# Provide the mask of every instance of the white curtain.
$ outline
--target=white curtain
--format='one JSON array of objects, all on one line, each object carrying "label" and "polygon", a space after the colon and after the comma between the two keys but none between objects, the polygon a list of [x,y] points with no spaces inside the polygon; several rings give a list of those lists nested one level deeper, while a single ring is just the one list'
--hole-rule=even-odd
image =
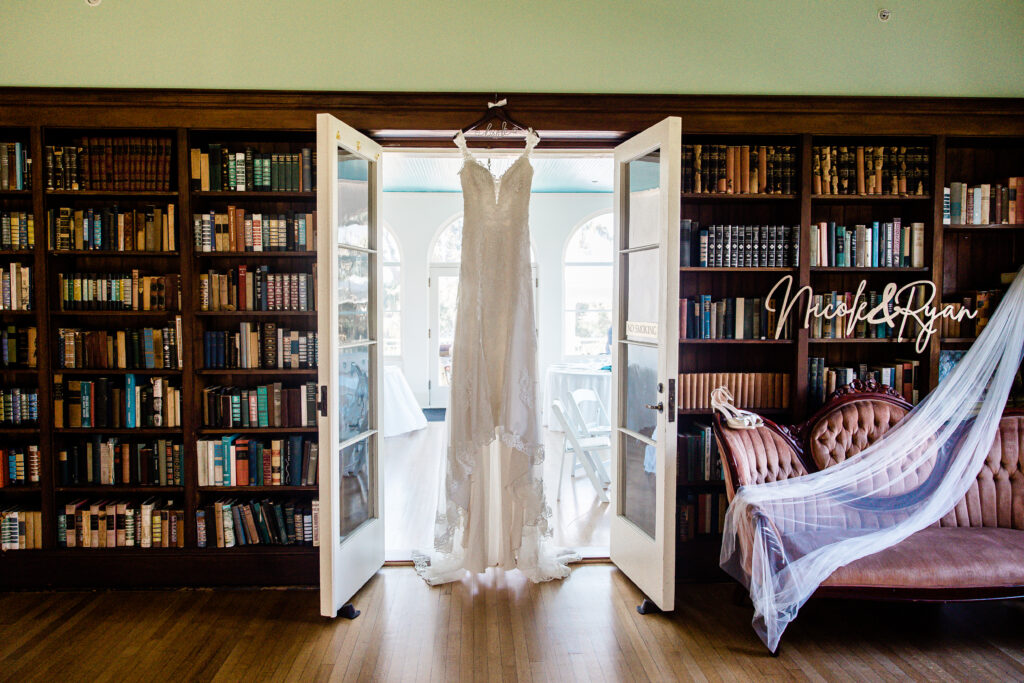
[{"label": "white curtain", "polygon": [[1024,269],[1020,270],[996,312],[970,350],[943,382],[890,431],[861,453],[823,471],[778,482],[740,488],[727,513],[721,556],[721,566],[748,587],[755,610],[753,626],[764,643],[774,652],[783,631],[815,589],[839,567],[892,546],[941,519],[967,493],[991,447],[1024,350]]}]

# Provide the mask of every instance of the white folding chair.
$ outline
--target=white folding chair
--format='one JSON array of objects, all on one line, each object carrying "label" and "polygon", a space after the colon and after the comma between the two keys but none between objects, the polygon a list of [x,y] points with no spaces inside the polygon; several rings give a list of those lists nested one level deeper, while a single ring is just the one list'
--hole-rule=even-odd
[{"label": "white folding chair", "polygon": [[[569,421],[575,423],[577,438],[583,439],[590,438],[610,438],[610,421],[597,394],[592,389],[580,389],[570,392],[567,396],[567,404]],[[610,484],[606,462],[610,464],[610,444],[607,451],[598,451],[602,454],[599,458],[598,452],[591,452],[595,468],[605,486]],[[584,415],[590,416],[591,420],[587,420]],[[582,406],[586,406],[586,412]],[[573,470],[575,474],[575,463]]]},{"label": "white folding chair", "polygon": [[580,425],[585,428],[589,436],[608,436],[611,432],[611,422],[607,411],[597,392],[589,388],[581,388],[570,391],[568,395],[570,406],[574,407]]},{"label": "white folding chair", "polygon": [[560,401],[556,400],[552,402],[552,410],[563,431],[564,441],[558,488],[557,500],[560,500],[565,468],[565,457],[566,453],[572,453],[574,470],[578,460],[592,485],[598,498],[602,502],[608,502],[608,498],[604,488],[606,484],[605,480],[607,475],[603,473],[604,469],[597,454],[607,450],[610,454],[610,440],[606,437],[591,437],[581,435],[572,420],[568,419]]}]

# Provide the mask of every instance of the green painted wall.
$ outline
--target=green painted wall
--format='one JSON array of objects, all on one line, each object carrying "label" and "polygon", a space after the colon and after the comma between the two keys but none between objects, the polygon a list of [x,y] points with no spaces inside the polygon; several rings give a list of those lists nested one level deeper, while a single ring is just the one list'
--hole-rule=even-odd
[{"label": "green painted wall", "polygon": [[[720,93],[978,96],[1024,96],[1024,0],[618,0],[375,0],[105,0],[94,9],[81,0],[0,0],[0,85],[170,87],[347,90]],[[883,25],[875,15],[881,6],[893,10],[893,18]]]}]

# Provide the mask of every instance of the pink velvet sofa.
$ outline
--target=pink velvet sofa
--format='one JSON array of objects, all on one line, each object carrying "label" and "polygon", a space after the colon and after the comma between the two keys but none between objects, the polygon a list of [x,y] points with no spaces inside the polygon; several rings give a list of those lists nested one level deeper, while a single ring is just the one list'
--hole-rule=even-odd
[{"label": "pink velvet sofa", "polygon": [[[816,597],[867,597],[885,599],[944,601],[1024,597],[1024,413],[1006,413],[1001,420],[996,438],[974,484],[961,501],[938,522],[890,548],[851,563],[835,571],[815,593]],[[903,418],[911,407],[890,388],[872,383],[855,382],[834,392],[822,409],[801,425],[787,428],[765,419],[765,426],[754,430],[731,430],[716,416],[714,428],[722,456],[729,500],[741,486],[791,478],[824,469],[860,452]]]}]

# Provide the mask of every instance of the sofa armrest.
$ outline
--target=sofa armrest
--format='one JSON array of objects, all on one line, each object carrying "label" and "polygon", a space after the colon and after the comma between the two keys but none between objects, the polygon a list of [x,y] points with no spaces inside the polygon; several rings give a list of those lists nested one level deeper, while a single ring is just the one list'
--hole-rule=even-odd
[{"label": "sofa armrest", "polygon": [[806,474],[808,470],[802,459],[799,447],[785,429],[766,419],[764,426],[753,429],[731,429],[722,422],[720,414],[715,413],[713,421],[713,429],[722,459],[728,497],[730,501],[741,486],[782,480]]}]

